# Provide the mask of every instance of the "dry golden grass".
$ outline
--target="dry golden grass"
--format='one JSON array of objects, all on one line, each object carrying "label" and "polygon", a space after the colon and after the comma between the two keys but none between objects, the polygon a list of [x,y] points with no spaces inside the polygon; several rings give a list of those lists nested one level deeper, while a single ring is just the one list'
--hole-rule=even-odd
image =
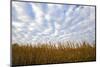
[{"label": "dry golden grass", "polygon": [[12,65],[16,66],[17,65],[34,65],[43,64],[47,64],[62,63],[77,62],[82,62],[87,61],[85,62],[90,61],[95,61],[96,59],[96,48],[94,43],[94,46],[90,46],[91,44],[85,42],[81,43],[77,43],[75,47],[74,44],[75,43],[67,42],[63,44],[62,43],[58,43],[58,46],[54,46],[56,45],[51,43],[49,44],[40,44],[32,46],[34,44],[24,45],[20,45],[16,43],[17,44],[12,44]]}]

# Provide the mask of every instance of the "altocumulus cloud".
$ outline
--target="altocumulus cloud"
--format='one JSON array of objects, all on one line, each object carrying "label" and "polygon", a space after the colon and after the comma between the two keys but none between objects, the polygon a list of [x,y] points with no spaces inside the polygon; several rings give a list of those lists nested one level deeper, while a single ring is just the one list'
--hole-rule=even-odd
[{"label": "altocumulus cloud", "polygon": [[25,2],[12,2],[12,42],[15,43],[35,43],[42,42],[40,43],[51,42],[57,42],[72,41],[78,41],[83,42],[81,41],[86,41],[90,43],[93,43],[95,40],[95,7],[93,6],[86,6],[76,5],[54,4],[41,3]]}]

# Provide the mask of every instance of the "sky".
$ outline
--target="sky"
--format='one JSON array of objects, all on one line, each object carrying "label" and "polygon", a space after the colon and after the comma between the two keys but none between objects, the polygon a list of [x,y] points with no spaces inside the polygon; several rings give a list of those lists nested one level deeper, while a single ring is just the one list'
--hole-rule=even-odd
[{"label": "sky", "polygon": [[85,6],[79,5],[57,4],[43,3],[25,2],[19,2],[13,1],[12,4],[12,42],[15,43],[42,43],[51,42],[55,43],[60,42],[72,41],[77,42],[81,42],[85,41],[90,43],[94,43],[95,41],[95,7],[93,6]]}]

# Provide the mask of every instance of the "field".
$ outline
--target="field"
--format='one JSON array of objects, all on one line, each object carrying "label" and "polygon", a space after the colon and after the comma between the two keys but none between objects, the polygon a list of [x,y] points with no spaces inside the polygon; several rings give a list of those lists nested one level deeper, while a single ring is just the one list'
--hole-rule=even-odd
[{"label": "field", "polygon": [[14,43],[16,44],[12,44],[12,64],[13,66],[28,65],[36,65],[45,64],[49,64],[64,63],[69,63],[80,62],[95,61],[96,59],[96,48],[95,44],[90,44],[85,42],[81,43],[76,43],[76,44],[69,42],[65,42],[67,43],[60,43],[56,44],[59,46],[56,46],[56,45],[52,43],[46,44],[41,44],[39,43],[38,45],[34,44],[29,44],[25,45],[21,44]]}]

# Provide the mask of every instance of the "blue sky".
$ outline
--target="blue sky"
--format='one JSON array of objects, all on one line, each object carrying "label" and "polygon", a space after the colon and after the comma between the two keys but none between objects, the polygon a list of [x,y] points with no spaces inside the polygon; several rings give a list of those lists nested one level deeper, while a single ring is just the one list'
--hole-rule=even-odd
[{"label": "blue sky", "polygon": [[93,43],[95,40],[95,7],[91,6],[86,6],[74,5],[70,5],[52,4],[42,3],[24,2],[12,2],[12,42],[15,43],[36,43],[41,42],[39,43],[52,42],[57,42],[72,41],[79,42],[86,41],[90,43]]}]

